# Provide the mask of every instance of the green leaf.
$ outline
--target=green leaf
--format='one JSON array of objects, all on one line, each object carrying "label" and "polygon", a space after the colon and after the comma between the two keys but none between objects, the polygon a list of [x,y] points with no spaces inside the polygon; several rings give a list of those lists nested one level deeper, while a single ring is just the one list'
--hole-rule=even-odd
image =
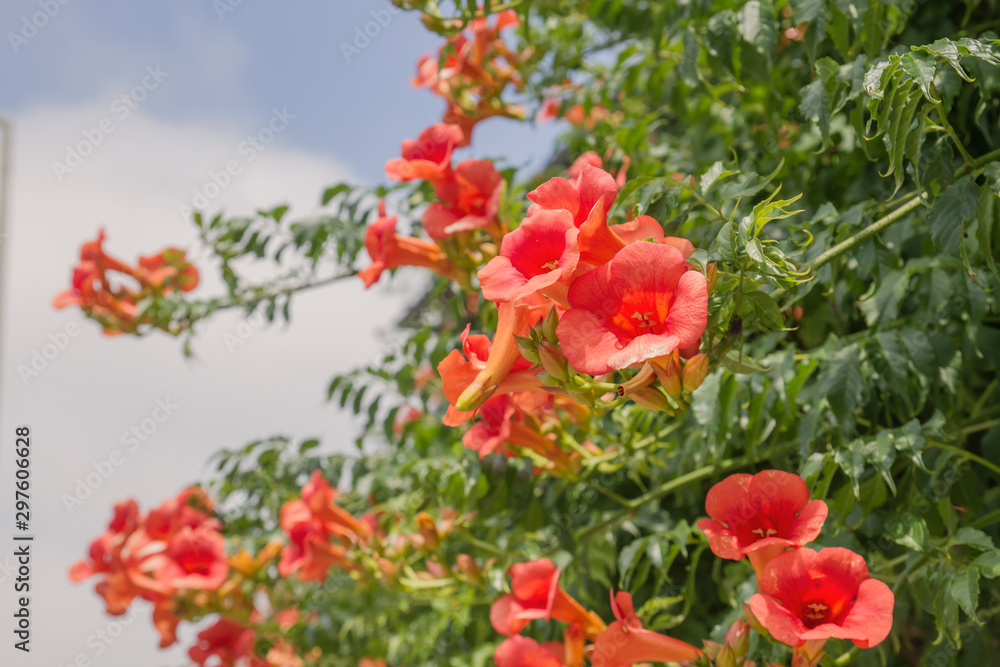
[{"label": "green leaf", "polygon": [[914,51],[903,55],[900,59],[900,66],[918,85],[926,98],[933,102],[941,101],[934,97],[931,91],[937,67],[937,63],[934,57],[924,52]]},{"label": "green leaf", "polygon": [[896,486],[891,471],[895,458],[896,451],[891,434],[883,429],[874,439],[867,439],[864,446],[864,456],[866,461],[872,465],[880,473],[895,496]]},{"label": "green leaf", "polygon": [[871,298],[860,301],[859,306],[869,326],[873,326],[878,321],[890,321],[896,318],[900,301],[905,297],[909,281],[909,272],[902,270],[891,270],[885,274]]},{"label": "green leaf", "polygon": [[699,188],[704,195],[713,184],[735,173],[724,168],[722,161],[717,161],[703,174],[699,180]]},{"label": "green leaf", "polygon": [[958,543],[967,545],[976,549],[985,551],[994,549],[994,545],[992,540],[987,534],[980,530],[970,527],[963,527],[953,536],[952,540]]},{"label": "green leaf", "polygon": [[933,210],[927,215],[932,237],[935,243],[942,251],[955,256],[959,255],[966,224],[975,214],[978,207],[979,189],[971,175],[967,175],[954,183],[933,201]]},{"label": "green leaf", "polygon": [[983,577],[990,579],[1000,576],[1000,551],[996,550],[982,554],[973,561],[972,565],[978,568]]},{"label": "green leaf", "polygon": [[852,414],[860,400],[864,383],[859,360],[860,350],[855,343],[842,349],[825,362],[819,377],[820,392],[826,396],[834,413],[842,424],[853,424]]},{"label": "green leaf", "polygon": [[823,14],[824,9],[823,4],[823,0],[791,0],[790,4],[792,8],[794,20],[796,24],[811,23]]},{"label": "green leaf", "polygon": [[948,592],[966,614],[978,624],[980,624],[976,610],[978,604],[980,572],[976,567],[964,567],[954,574],[948,586]]},{"label": "green leaf", "polygon": [[835,456],[835,460],[848,477],[852,485],[854,496],[860,499],[860,479],[864,473],[865,468],[864,461],[864,444],[862,440],[856,439],[846,448],[841,448],[836,451]]},{"label": "green leaf", "polygon": [[315,439],[310,439],[302,442],[299,447],[299,453],[303,454],[310,450],[319,446],[320,444],[319,440]]},{"label": "green leaf", "polygon": [[729,350],[720,360],[721,364],[732,372],[740,374],[749,374],[765,372],[770,369],[756,363],[744,354],[742,356],[739,350]]},{"label": "green leaf", "polygon": [[771,329],[780,330],[784,329],[784,324],[781,312],[774,298],[762,291],[752,291],[744,294],[743,297],[747,299],[753,312],[764,325]]},{"label": "green leaf", "polygon": [[907,513],[897,521],[888,525],[886,533],[895,542],[912,550],[925,552],[928,544],[928,529],[924,520]]},{"label": "green leaf", "polygon": [[749,0],[738,13],[738,29],[741,37],[770,62],[777,44],[777,34],[774,16],[774,10],[771,0]]},{"label": "green leaf", "polygon": [[830,129],[830,109],[829,98],[824,80],[816,79],[801,89],[801,100],[799,108],[802,115],[818,125],[825,140],[829,137]]}]

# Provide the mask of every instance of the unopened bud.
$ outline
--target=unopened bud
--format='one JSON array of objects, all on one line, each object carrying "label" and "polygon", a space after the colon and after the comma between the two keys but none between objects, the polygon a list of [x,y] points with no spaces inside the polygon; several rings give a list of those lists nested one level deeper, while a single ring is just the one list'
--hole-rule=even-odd
[{"label": "unopened bud", "polygon": [[633,391],[628,395],[632,400],[643,407],[652,411],[674,413],[674,411],[670,406],[665,395],[656,387],[648,386]]},{"label": "unopened bud", "polygon": [[737,619],[731,626],[727,632],[725,639],[725,646],[732,648],[737,658],[744,658],[749,648],[749,624],[743,620]]},{"label": "unopened bud", "polygon": [[568,366],[566,358],[557,346],[547,343],[542,343],[538,349],[538,354],[539,360],[542,366],[548,374],[557,379],[564,382],[569,378]]},{"label": "unopened bud", "polygon": [[725,646],[715,659],[715,667],[737,667],[738,663],[735,653],[731,647]]},{"label": "unopened bud", "polygon": [[419,512],[416,517],[416,521],[418,529],[423,539],[425,549],[433,551],[437,549],[440,544],[440,536],[437,530],[434,518],[425,512]]},{"label": "unopened bud", "polygon": [[670,396],[676,399],[680,398],[682,394],[682,388],[681,369],[675,353],[668,356],[665,362],[657,363],[653,363],[653,367],[657,377],[665,392]]},{"label": "unopened bud", "polygon": [[712,660],[716,659],[723,647],[722,645],[714,641],[705,639],[703,642],[704,653]]},{"label": "unopened bud", "polygon": [[456,558],[456,565],[458,570],[472,583],[477,583],[481,581],[481,569],[472,557],[466,554],[459,554]]},{"label": "unopened bud", "polygon": [[532,363],[539,363],[538,347],[537,343],[529,336],[515,336],[515,343],[521,355],[528,361]]},{"label": "unopened bud", "polygon": [[618,396],[629,396],[637,390],[648,386],[654,381],[655,375],[654,366],[650,363],[645,363],[638,373],[628,380],[624,382],[617,387],[617,392]]},{"label": "unopened bud", "polygon": [[547,314],[543,320],[540,328],[543,338],[550,343],[558,343],[558,338],[556,333],[556,329],[559,319],[554,306]]},{"label": "unopened bud", "polygon": [[707,290],[709,297],[713,292],[716,284],[718,272],[716,263],[707,264],[705,273],[707,284]]},{"label": "unopened bud", "polygon": [[701,386],[707,376],[709,365],[709,359],[707,355],[703,353],[699,353],[691,358],[685,363],[681,376],[682,384],[684,392],[692,392]]}]

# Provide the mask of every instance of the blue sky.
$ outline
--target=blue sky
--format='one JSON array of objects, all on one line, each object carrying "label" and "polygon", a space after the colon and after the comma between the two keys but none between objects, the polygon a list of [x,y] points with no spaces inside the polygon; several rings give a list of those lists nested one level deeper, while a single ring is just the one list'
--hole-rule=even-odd
[{"label": "blue sky", "polygon": [[[384,0],[277,3],[243,1],[219,17],[219,0],[164,2],[5,0],[0,8],[0,113],[14,125],[10,199],[6,235],[0,239],[0,489],[13,465],[13,449],[5,445],[14,425],[30,425],[33,439],[32,529],[36,534],[32,595],[34,645],[29,657],[0,642],[0,663],[42,667],[182,664],[197,628],[182,626],[180,647],[161,653],[146,608],[140,604],[135,622],[125,626],[106,616],[91,583],[72,585],[65,574],[107,524],[114,501],[135,496],[144,511],[211,473],[204,464],[215,451],[281,432],[298,440],[316,436],[331,450],[352,446],[354,424],[322,399],[327,380],[392,348],[391,324],[406,298],[405,288],[420,284],[420,271],[403,269],[397,281],[365,291],[357,280],[305,295],[293,305],[292,326],[252,327],[244,343],[234,348],[225,342],[248,326],[240,313],[226,313],[205,327],[195,343],[196,360],[184,360],[178,342],[163,336],[106,338],[76,310],[52,310],[51,297],[67,287],[80,244],[107,229],[107,251],[128,261],[171,245],[185,247],[202,267],[203,282],[193,296],[218,295],[221,287],[191,225],[178,212],[229,160],[242,159],[237,146],[269,123],[275,108],[294,116],[268,146],[207,207],[210,213],[246,214],[281,203],[292,204],[292,216],[311,213],[324,186],[343,179],[369,184],[384,183],[383,163],[398,154],[400,142],[440,119],[444,103],[410,84],[417,59],[440,43],[412,15],[391,14]],[[543,165],[559,127],[550,123],[537,128],[493,119],[477,127],[474,146],[457,157],[505,157],[510,165]],[[122,447],[121,434],[149,419],[159,401],[179,406],[139,448],[123,450],[124,462],[88,490],[80,487]],[[0,617],[11,619],[13,603],[6,532],[0,529]],[[348,63],[341,47],[374,20],[373,11],[386,23]],[[67,148],[96,133],[101,141],[68,172],[53,166],[67,160]],[[121,95],[133,101],[123,118]],[[55,355],[39,362],[36,355],[47,349]],[[118,632],[112,643],[100,637]],[[78,505],[66,498],[84,496]]]},{"label": "blue sky", "polygon": [[[255,127],[275,107],[286,107],[298,117],[283,140],[284,145],[339,159],[366,182],[380,181],[384,162],[398,151],[400,139],[416,136],[422,128],[440,118],[443,103],[428,92],[410,87],[417,57],[435,50],[441,39],[425,30],[413,14],[397,12],[386,1],[300,1],[289,5],[238,0],[206,0],[166,3],[106,2],[7,0],[0,11],[0,22],[5,38],[0,51],[4,71],[0,107],[7,114],[20,114],[36,108],[107,98],[139,81],[146,66],[158,65],[169,74],[169,94],[153,95],[142,107],[146,113],[176,122]],[[557,128],[544,124],[539,132],[508,120],[494,120],[479,127],[473,152],[481,156],[502,154],[515,163],[545,158],[536,149],[547,144]],[[343,43],[354,47],[360,30],[376,19],[383,19],[367,46],[345,56]],[[25,19],[36,22],[43,5],[59,10],[25,42]]]}]

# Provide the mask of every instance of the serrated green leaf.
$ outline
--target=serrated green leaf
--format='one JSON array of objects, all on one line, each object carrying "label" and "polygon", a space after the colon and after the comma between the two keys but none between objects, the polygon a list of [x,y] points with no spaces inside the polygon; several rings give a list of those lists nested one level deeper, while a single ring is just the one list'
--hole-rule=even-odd
[{"label": "serrated green leaf", "polygon": [[926,98],[934,103],[941,100],[934,97],[931,88],[933,86],[937,63],[933,56],[927,53],[918,51],[912,51],[900,57],[900,66],[918,85]]},{"label": "serrated green leaf", "polygon": [[978,207],[979,197],[979,189],[971,175],[967,175],[954,183],[938,196],[932,203],[933,208],[927,216],[933,240],[942,251],[955,256],[959,255],[966,224],[973,218]]},{"label": "serrated green leaf", "polygon": [[976,610],[978,604],[980,572],[976,567],[964,567],[957,571],[951,579],[948,585],[948,592],[966,614],[980,625]]},{"label": "serrated green leaf", "polygon": [[987,534],[980,530],[970,527],[963,527],[951,538],[954,542],[972,547],[979,550],[991,550],[995,548],[992,540]]},{"label": "serrated green leaf", "polygon": [[925,521],[921,518],[906,514],[897,521],[890,523],[887,527],[887,535],[895,542],[912,550],[923,552],[927,550],[929,534]]},{"label": "serrated green leaf", "polygon": [[852,413],[860,400],[864,382],[859,360],[860,350],[857,345],[853,344],[840,350],[823,364],[819,379],[820,390],[827,398],[833,411],[842,424],[853,424]]},{"label": "serrated green leaf", "polygon": [[980,572],[982,576],[991,579],[1000,576],[1000,551],[995,550],[979,555],[972,563]]},{"label": "serrated green leaf", "polygon": [[781,312],[776,302],[768,293],[758,291],[744,293],[743,298],[747,299],[753,312],[767,328],[776,330],[780,330],[784,328],[784,324]]}]

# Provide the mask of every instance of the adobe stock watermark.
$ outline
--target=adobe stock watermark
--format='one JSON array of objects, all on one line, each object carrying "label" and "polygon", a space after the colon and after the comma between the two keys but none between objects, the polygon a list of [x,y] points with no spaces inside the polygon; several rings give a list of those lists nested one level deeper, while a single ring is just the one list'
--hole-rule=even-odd
[{"label": "adobe stock watermark", "polygon": [[235,353],[237,348],[251,338],[258,329],[265,324],[266,318],[261,310],[257,309],[251,314],[240,322],[232,332],[225,332],[222,340],[231,354]]},{"label": "adobe stock watermark", "polygon": [[213,0],[212,6],[215,10],[219,20],[224,21],[228,13],[234,12],[237,8],[243,4],[243,0]]},{"label": "adobe stock watermark", "polygon": [[166,422],[180,406],[168,397],[164,399],[156,399],[156,407],[151,411],[150,415],[121,433],[120,442],[123,448],[112,450],[107,457],[91,463],[93,470],[75,480],[76,484],[72,493],[63,493],[60,499],[70,515],[97,491],[126,461],[126,455],[136,451],[155,434],[162,424]]},{"label": "adobe stock watermark", "polygon": [[50,362],[54,361],[62,351],[66,349],[73,338],[77,337],[81,332],[81,328],[78,322],[72,321],[65,325],[62,331],[47,334],[49,341],[40,347],[32,349],[28,365],[18,364],[17,370],[24,386],[28,386],[31,380],[37,377],[48,368]]},{"label": "adobe stock watermark", "polygon": [[244,166],[254,161],[275,139],[277,135],[284,131],[296,116],[288,112],[287,107],[273,108],[271,117],[266,125],[240,143],[236,148],[237,159],[228,160],[220,171],[209,171],[209,180],[200,187],[194,187],[191,205],[179,204],[179,212],[185,223],[189,222],[195,209],[204,210],[230,185],[235,177],[242,173]]},{"label": "adobe stock watermark", "polygon": [[169,72],[164,72],[158,66],[146,66],[144,75],[139,83],[115,99],[110,106],[111,116],[105,116],[94,127],[86,128],[81,131],[84,138],[73,145],[66,145],[64,162],[52,161],[52,169],[59,182],[83,163],[84,158],[90,155],[102,144],[106,137],[117,129],[116,121],[121,122],[127,119],[140,103],[169,76]]},{"label": "adobe stock watermark", "polygon": [[369,11],[374,20],[366,22],[363,26],[355,25],[352,42],[341,41],[339,47],[347,63],[350,63],[355,56],[360,55],[362,51],[370,45],[372,40],[380,35],[385,28],[391,23],[393,16],[402,13],[402,9],[390,3],[385,9]]},{"label": "adobe stock watermark", "polygon": [[71,0],[37,0],[37,5],[41,10],[22,17],[19,32],[9,31],[7,34],[8,40],[15,54],[49,24],[61,10],[62,6],[68,5]]}]

